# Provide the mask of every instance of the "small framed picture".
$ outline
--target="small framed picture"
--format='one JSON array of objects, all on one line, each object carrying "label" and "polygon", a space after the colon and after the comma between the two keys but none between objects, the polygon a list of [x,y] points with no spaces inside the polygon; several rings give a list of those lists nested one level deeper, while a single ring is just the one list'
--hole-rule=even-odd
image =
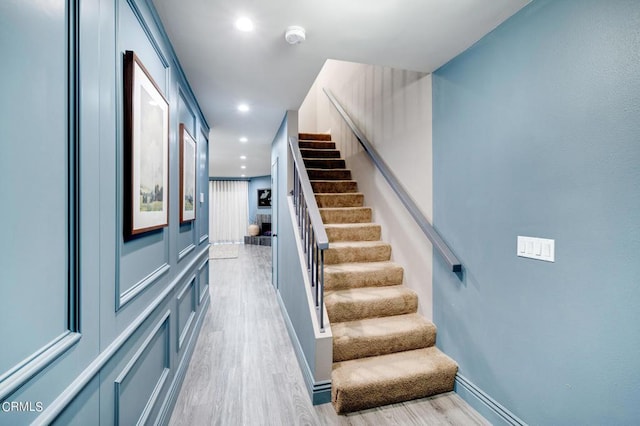
[{"label": "small framed picture", "polygon": [[169,162],[169,105],[162,92],[140,60],[133,51],[126,51],[124,57],[124,118],[123,146],[124,168],[124,209],[123,232],[125,240],[142,233],[168,226]]},{"label": "small framed picture", "polygon": [[258,202],[257,204],[259,208],[262,207],[262,208],[271,207],[271,190],[270,188],[266,188],[264,189],[259,189],[257,190]]},{"label": "small framed picture", "polygon": [[197,149],[196,142],[186,129],[185,125],[182,122],[179,127],[180,137],[180,222],[183,223],[195,220],[195,214],[196,175],[196,157]]}]

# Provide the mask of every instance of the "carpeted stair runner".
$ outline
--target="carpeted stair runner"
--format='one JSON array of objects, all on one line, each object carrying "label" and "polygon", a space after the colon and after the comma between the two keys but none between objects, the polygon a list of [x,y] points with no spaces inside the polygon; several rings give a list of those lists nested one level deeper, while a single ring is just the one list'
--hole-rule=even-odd
[{"label": "carpeted stair runner", "polygon": [[364,199],[331,138],[328,134],[299,133],[299,144],[329,241],[329,248],[325,252],[325,303],[333,333],[332,403],[338,413],[345,413],[452,391],[458,365],[435,347],[436,327],[417,313],[418,299],[416,293],[403,285],[403,268],[391,261],[391,246],[381,241],[381,226],[372,222],[372,209],[364,206]]}]

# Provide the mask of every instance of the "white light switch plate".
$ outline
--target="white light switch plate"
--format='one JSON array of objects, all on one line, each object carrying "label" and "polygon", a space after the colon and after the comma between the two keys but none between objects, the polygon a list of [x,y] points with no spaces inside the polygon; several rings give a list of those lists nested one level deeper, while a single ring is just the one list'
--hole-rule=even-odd
[{"label": "white light switch plate", "polygon": [[204,203],[204,193],[201,192],[200,195],[200,203]]},{"label": "white light switch plate", "polygon": [[555,262],[555,240],[532,237],[518,236],[517,239],[517,249],[516,247],[517,256],[522,257],[529,258],[551,262]]}]

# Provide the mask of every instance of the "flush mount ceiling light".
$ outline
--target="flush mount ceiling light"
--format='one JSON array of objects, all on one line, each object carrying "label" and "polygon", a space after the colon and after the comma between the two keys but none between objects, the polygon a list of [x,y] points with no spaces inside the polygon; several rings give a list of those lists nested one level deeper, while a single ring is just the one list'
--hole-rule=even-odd
[{"label": "flush mount ceiling light", "polygon": [[301,43],[306,40],[306,32],[304,28],[299,26],[289,26],[285,32],[285,39],[288,43],[293,45]]},{"label": "flush mount ceiling light", "polygon": [[242,103],[237,106],[238,111],[243,112],[248,112],[250,108],[249,109],[249,105]]},{"label": "flush mount ceiling light", "polygon": [[240,137],[239,140],[242,143],[244,143],[248,142],[248,138],[243,136],[244,137]]},{"label": "flush mount ceiling light", "polygon": [[249,32],[253,30],[254,28],[253,22],[248,18],[246,17],[241,17],[236,20],[235,25],[238,30],[245,32]]},{"label": "flush mount ceiling light", "polygon": [[241,160],[245,160],[247,158],[246,155],[241,155],[240,158]]},{"label": "flush mount ceiling light", "polygon": [[245,165],[241,165],[241,169],[246,169],[246,166]]}]

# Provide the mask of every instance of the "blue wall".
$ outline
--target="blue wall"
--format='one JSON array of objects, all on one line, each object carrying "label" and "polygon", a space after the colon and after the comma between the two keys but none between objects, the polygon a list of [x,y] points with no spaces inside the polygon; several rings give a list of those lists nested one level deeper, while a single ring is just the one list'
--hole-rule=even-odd
[{"label": "blue wall", "polygon": [[[150,423],[167,423],[208,305],[208,127],[152,5],[145,0],[26,1],[1,3],[0,10],[0,51],[6,59],[2,73],[0,184],[4,208],[0,212],[5,229],[0,255],[0,280],[3,296],[0,300],[0,327],[4,348],[0,353],[0,401],[2,405],[0,424],[115,424],[134,424],[144,418]],[[124,168],[123,119],[123,55],[126,50],[135,50],[169,102],[169,226],[125,242],[123,236],[123,172]],[[179,148],[178,125],[184,121],[198,145],[198,192],[205,193],[205,201],[196,205],[196,221],[181,225],[179,221]],[[22,410],[6,412],[11,402],[23,402]]]},{"label": "blue wall", "polygon": [[[434,316],[438,329],[438,345],[459,362],[466,387],[458,383],[458,391],[492,419],[492,413],[468,392],[482,392],[529,424],[640,424],[640,260],[640,55],[640,1],[536,0],[464,53],[433,73],[434,224],[466,266],[462,280],[448,272],[436,255],[434,275]],[[556,240],[556,262],[548,263],[516,257],[516,235],[551,238]]]},{"label": "blue wall", "polygon": [[249,221],[255,220],[257,214],[271,214],[271,208],[266,208],[262,207],[258,208],[257,203],[257,189],[271,188],[271,176],[262,176],[260,177],[254,177],[249,180],[248,191],[249,217]]}]

